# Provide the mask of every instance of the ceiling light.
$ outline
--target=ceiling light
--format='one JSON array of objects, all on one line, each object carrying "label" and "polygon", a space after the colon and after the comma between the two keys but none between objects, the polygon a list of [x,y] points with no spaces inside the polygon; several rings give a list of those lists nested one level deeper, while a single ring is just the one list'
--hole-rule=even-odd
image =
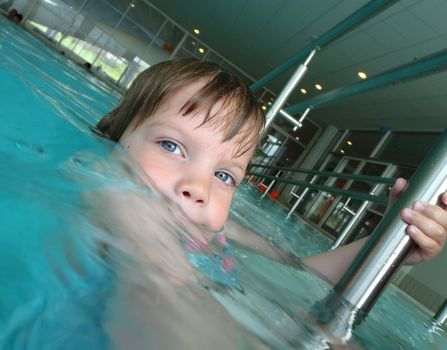
[{"label": "ceiling light", "polygon": [[322,90],[323,88],[322,89],[322,85],[318,84],[315,84],[315,88],[318,90]]},{"label": "ceiling light", "polygon": [[135,3],[133,2],[131,2],[130,5],[130,7],[134,8],[135,7]]},{"label": "ceiling light", "polygon": [[341,154],[344,154],[345,152],[342,148],[340,151]]},{"label": "ceiling light", "polygon": [[205,49],[201,47],[197,50],[202,54],[206,53],[205,52]]},{"label": "ceiling light", "polygon": [[194,41],[192,41],[192,45],[195,46],[196,44],[196,42]]},{"label": "ceiling light", "polygon": [[360,71],[357,73],[358,75],[361,79],[365,79],[367,78],[367,74],[364,72]]},{"label": "ceiling light", "polygon": [[299,137],[297,136],[294,138],[297,140],[299,140]]},{"label": "ceiling light", "polygon": [[348,140],[347,143],[349,146],[352,146],[352,141]]},{"label": "ceiling light", "polygon": [[193,29],[193,32],[198,35],[200,34],[200,30],[198,28],[194,28],[196,29]]},{"label": "ceiling light", "polygon": [[265,110],[268,108],[264,105],[263,105],[260,107],[264,110]]},{"label": "ceiling light", "polygon": [[301,88],[300,91],[302,94],[307,94],[307,90],[303,88]]}]

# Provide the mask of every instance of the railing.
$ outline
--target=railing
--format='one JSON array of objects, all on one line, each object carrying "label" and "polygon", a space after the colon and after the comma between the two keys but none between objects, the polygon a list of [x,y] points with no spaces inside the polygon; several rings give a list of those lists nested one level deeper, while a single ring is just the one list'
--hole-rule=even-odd
[{"label": "railing", "polygon": [[[384,207],[388,203],[388,198],[382,194],[387,187],[395,183],[395,179],[390,176],[395,175],[397,167],[392,164],[380,162],[373,160],[363,160],[345,156],[333,172],[329,171],[286,167],[252,163],[248,172],[250,176],[249,181],[253,181],[255,177],[262,180],[258,183],[263,191],[262,199],[271,191],[271,196],[276,199],[281,197],[281,190],[274,192],[274,186],[278,183],[294,185],[288,193],[289,198],[296,197],[295,201],[282,200],[282,204],[290,206],[286,218],[290,218],[294,211],[301,205],[300,216],[335,238],[332,250],[358,237],[362,237],[370,233],[374,226],[370,224],[369,218],[383,215]],[[356,172],[362,164],[362,169],[367,162],[371,162],[381,167],[381,176],[373,176]],[[346,172],[346,164],[355,159],[358,164],[354,173]],[[311,177],[310,181],[296,178],[299,174]],[[360,188],[365,188],[365,192],[351,189],[357,184],[361,184]],[[340,179],[344,180],[341,185],[337,183]],[[296,191],[298,187],[302,191]]]}]

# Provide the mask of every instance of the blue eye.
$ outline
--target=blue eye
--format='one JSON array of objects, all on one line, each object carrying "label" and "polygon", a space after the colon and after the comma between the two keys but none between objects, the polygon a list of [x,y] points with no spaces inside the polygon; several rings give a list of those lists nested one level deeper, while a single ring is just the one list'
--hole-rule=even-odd
[{"label": "blue eye", "polygon": [[229,174],[225,172],[221,171],[217,171],[215,174],[216,177],[221,181],[227,185],[236,185],[236,182],[233,177]]},{"label": "blue eye", "polygon": [[171,141],[165,140],[163,141],[161,141],[160,144],[164,150],[168,151],[168,152],[180,155],[181,153],[180,147],[175,143]]}]

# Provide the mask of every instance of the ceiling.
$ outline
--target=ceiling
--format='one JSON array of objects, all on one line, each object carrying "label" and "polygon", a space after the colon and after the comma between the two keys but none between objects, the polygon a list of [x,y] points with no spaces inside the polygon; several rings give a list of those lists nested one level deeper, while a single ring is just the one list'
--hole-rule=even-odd
[{"label": "ceiling", "polygon": [[[149,0],[155,6],[191,33],[194,28],[201,28],[199,38],[213,49],[231,61],[254,78],[259,79],[365,4],[367,0],[206,0]],[[357,71],[365,71],[369,77],[446,48],[447,44],[447,0],[401,0],[329,46],[322,49],[310,63],[308,72],[300,85],[309,91],[305,96],[296,89],[289,99],[290,105],[328,91],[360,81]],[[396,131],[439,131],[447,127],[447,71],[363,94],[319,109],[312,110],[308,117],[323,126],[331,123],[341,129],[377,130],[384,125]],[[279,92],[291,72],[267,85],[272,91]],[[314,88],[315,82],[324,86],[321,92]],[[129,4],[127,0],[114,0],[123,3]]]}]

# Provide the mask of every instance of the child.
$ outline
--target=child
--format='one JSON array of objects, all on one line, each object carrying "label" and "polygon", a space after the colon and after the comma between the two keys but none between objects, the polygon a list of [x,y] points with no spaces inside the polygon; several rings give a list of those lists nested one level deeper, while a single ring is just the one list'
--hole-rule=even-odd
[{"label": "child", "polygon": [[[125,95],[120,105],[98,123],[97,128],[107,138],[122,145],[152,181],[156,188],[171,201],[179,205],[187,217],[201,229],[204,247],[217,236],[226,245],[225,237],[221,233],[227,218],[231,201],[239,183],[244,179],[245,171],[259,140],[259,136],[265,121],[265,117],[250,90],[235,77],[223,71],[215,64],[193,60],[163,62],[151,67],[139,75]],[[416,201],[412,208],[403,209],[401,218],[408,224],[407,231],[418,247],[413,250],[405,262],[415,264],[432,258],[442,250],[447,236],[447,213],[440,207]],[[361,240],[336,250],[304,259],[306,265],[324,276],[333,283],[337,282],[365,240]],[[287,263],[294,263],[294,258],[267,243],[257,236],[239,227],[234,226],[224,234],[233,242],[249,248],[254,247],[263,254]],[[406,180],[398,179],[389,196],[393,200],[406,188]],[[447,194],[443,193],[442,205],[447,205]]]}]

